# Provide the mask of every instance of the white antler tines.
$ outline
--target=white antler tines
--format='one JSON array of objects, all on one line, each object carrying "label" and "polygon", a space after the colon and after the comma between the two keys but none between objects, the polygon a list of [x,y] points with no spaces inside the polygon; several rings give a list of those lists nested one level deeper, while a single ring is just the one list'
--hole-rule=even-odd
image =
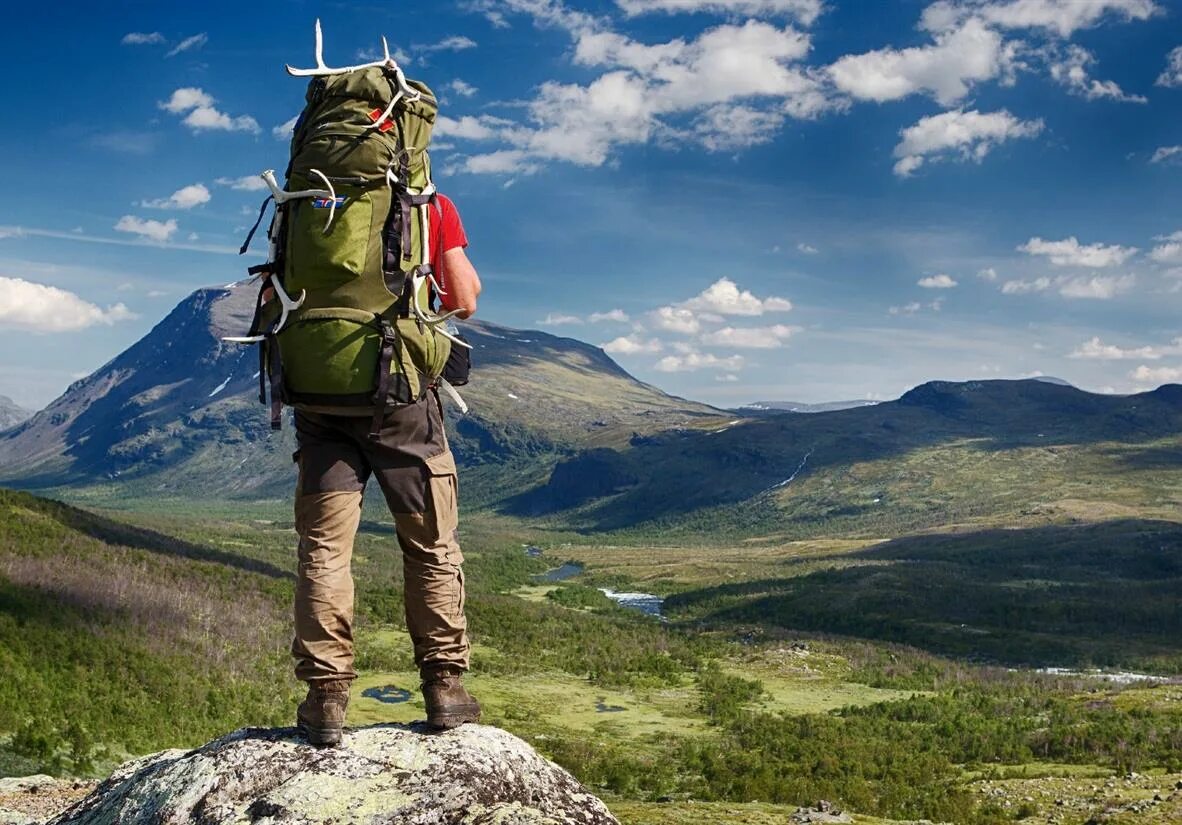
[{"label": "white antler tines", "polygon": [[[323,56],[323,38],[320,20],[318,18],[315,24],[315,46],[316,68],[301,69],[286,65],[286,70],[290,75],[298,77],[321,76],[332,76],[375,67],[386,67],[394,70],[396,83],[402,96],[415,101],[421,96],[418,91],[409,86],[401,69],[391,55],[386,37],[382,36],[383,57],[379,60],[363,64],[334,68],[326,65]],[[376,123],[384,120],[388,113]]]}]

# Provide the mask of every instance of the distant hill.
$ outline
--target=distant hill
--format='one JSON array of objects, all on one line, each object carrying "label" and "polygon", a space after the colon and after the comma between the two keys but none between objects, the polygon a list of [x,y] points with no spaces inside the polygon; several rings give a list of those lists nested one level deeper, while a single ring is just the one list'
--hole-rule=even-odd
[{"label": "distant hill", "polygon": [[753,415],[770,413],[774,414],[783,412],[792,413],[803,413],[807,414],[825,412],[829,412],[873,405],[880,402],[865,399],[855,400],[813,403],[786,401],[757,401],[735,409],[737,413]]},{"label": "distant hill", "polygon": [[5,396],[0,395],[0,431],[10,428],[26,420],[32,416],[33,412],[22,407],[17,404],[11,399]]},{"label": "distant hill", "polygon": [[[252,286],[198,289],[138,342],[87,377],[71,385],[64,394],[19,427],[0,435],[0,482],[32,489],[116,481],[134,493],[198,493],[210,496],[265,496],[290,493],[294,436],[289,423],[279,435],[270,431],[265,408],[257,402],[257,348],[221,342],[222,335],[243,334],[249,325],[256,293]],[[453,447],[462,462],[472,465],[493,462],[504,465],[584,448],[626,444],[630,436],[724,421],[724,413],[702,404],[672,397],[631,377],[600,349],[575,340],[479,322],[463,325],[474,346],[473,382],[462,390],[473,411],[453,425]]]}]

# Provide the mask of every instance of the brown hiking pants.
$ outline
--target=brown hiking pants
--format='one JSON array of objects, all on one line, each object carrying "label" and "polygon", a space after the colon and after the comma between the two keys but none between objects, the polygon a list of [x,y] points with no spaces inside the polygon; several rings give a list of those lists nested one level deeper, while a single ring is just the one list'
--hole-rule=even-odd
[{"label": "brown hiking pants", "polygon": [[370,419],[296,411],[299,476],[295,504],[295,524],[299,539],[299,560],[295,599],[295,636],[292,647],[297,678],[310,683],[355,678],[352,624],[354,593],[350,564],[354,538],[360,522],[363,491],[370,475],[375,475],[396,525],[397,538],[403,554],[405,585],[405,618],[413,645],[415,661],[422,671],[468,667],[469,649],[464,612],[463,558],[457,539],[457,484],[454,459],[448,447],[438,398],[432,393],[419,402],[388,412],[378,440],[368,439]]}]

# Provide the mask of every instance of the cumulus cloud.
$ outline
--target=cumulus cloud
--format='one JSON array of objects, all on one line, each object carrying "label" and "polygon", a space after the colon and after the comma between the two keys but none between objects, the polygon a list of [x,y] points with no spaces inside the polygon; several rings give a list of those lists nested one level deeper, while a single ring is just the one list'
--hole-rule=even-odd
[{"label": "cumulus cloud", "polygon": [[805,242],[801,242],[796,245],[797,250],[803,254],[811,255],[818,254],[819,250],[815,247]]},{"label": "cumulus cloud", "polygon": [[959,283],[949,275],[941,273],[936,275],[922,278],[917,281],[917,285],[923,288],[934,289],[947,289],[956,287]]},{"label": "cumulus cloud", "polygon": [[659,329],[666,331],[684,334],[695,334],[701,329],[701,322],[691,310],[670,306],[666,306],[658,309],[649,314],[652,324]]},{"label": "cumulus cloud", "polygon": [[1147,98],[1140,95],[1126,93],[1113,81],[1100,81],[1089,76],[1089,67],[1096,62],[1094,55],[1087,50],[1076,45],[1069,45],[1063,51],[1058,51],[1047,61],[1052,79],[1067,88],[1071,94],[1091,100],[1108,99],[1120,102],[1147,103]]},{"label": "cumulus cloud", "polygon": [[942,310],[944,301],[943,296],[929,303],[922,303],[917,301],[913,301],[903,305],[889,306],[888,313],[893,316],[909,316],[918,314],[924,311],[939,312]]},{"label": "cumulus cloud", "polygon": [[208,42],[208,37],[206,33],[199,33],[182,40],[166,54],[166,57],[173,57],[179,54],[187,51],[199,49]]},{"label": "cumulus cloud", "polygon": [[158,243],[166,242],[176,231],[178,227],[176,219],[170,219],[164,222],[153,220],[148,220],[130,215],[123,215],[114,226],[114,230],[136,235]]},{"label": "cumulus cloud", "polygon": [[1155,163],[1174,162],[1174,158],[1182,159],[1182,145],[1176,145],[1174,146],[1165,146],[1157,148],[1150,159],[1150,163],[1157,164]]},{"label": "cumulus cloud", "polygon": [[998,279],[998,274],[995,268],[990,267],[984,268],[978,271],[977,276],[979,278],[986,281],[993,282]]},{"label": "cumulus cloud", "polygon": [[462,97],[471,97],[477,94],[478,88],[461,79],[457,78],[447,84],[445,88]]},{"label": "cumulus cloud", "polygon": [[1034,237],[1016,249],[1033,256],[1042,256],[1048,258],[1051,264],[1058,266],[1072,266],[1096,268],[1104,268],[1122,265],[1127,260],[1137,253],[1137,248],[1098,243],[1082,245],[1072,236],[1060,241],[1048,241],[1038,237]]},{"label": "cumulus cloud", "polygon": [[933,45],[900,49],[886,48],[840,58],[828,68],[828,72],[837,88],[858,99],[881,102],[901,99],[920,92],[929,93],[944,105],[954,104],[966,95],[974,83],[993,79],[1010,70],[1014,60],[1014,47],[1004,43],[1000,35],[976,19],[970,19],[958,28],[937,34]]},{"label": "cumulus cloud", "polygon": [[730,278],[722,277],[697,296],[685,302],[681,306],[686,309],[711,313],[719,315],[758,316],[768,312],[785,312],[792,309],[791,301],[778,297],[758,298],[750,291],[740,289]]},{"label": "cumulus cloud", "polygon": [[730,151],[768,141],[787,118],[810,118],[842,106],[827,89],[823,79],[796,65],[811,49],[809,36],[793,28],[755,20],[709,28],[693,39],[678,38],[655,44],[643,43],[605,28],[602,21],[549,0],[506,0],[510,9],[530,13],[539,24],[564,28],[575,42],[574,61],[581,66],[602,72],[587,84],[545,82],[525,108],[525,120],[492,135],[481,129],[473,139],[496,139],[512,146],[469,157],[458,163],[457,170],[475,173],[513,173],[533,171],[540,163],[556,161],[598,167],[607,162],[615,148],[658,140],[669,146],[690,139],[713,151]]},{"label": "cumulus cloud", "polygon": [[129,32],[123,36],[121,43],[124,45],[157,45],[165,43],[167,41],[161,32]]},{"label": "cumulus cloud", "polygon": [[783,343],[800,329],[786,325],[778,324],[769,326],[741,328],[725,327],[702,335],[700,341],[705,344],[729,348],[754,349],[772,349],[781,347]]},{"label": "cumulus cloud", "polygon": [[1161,8],[1152,0],[939,0],[926,8],[921,19],[921,26],[930,31],[943,31],[961,24],[967,18],[977,18],[992,26],[1009,29],[1040,29],[1064,38],[1070,37],[1075,31],[1094,26],[1109,16],[1126,21],[1146,20],[1160,12]]},{"label": "cumulus cloud", "polygon": [[290,140],[299,116],[295,115],[283,123],[272,128],[272,134],[275,139],[280,140]]},{"label": "cumulus cloud", "polygon": [[1040,277],[1040,278],[1029,280],[1008,280],[1002,285],[1001,290],[1002,294],[1013,295],[1027,294],[1047,291],[1054,285],[1054,281],[1048,277]]},{"label": "cumulus cloud", "polygon": [[810,26],[825,9],[821,0],[616,0],[616,5],[630,17],[650,13],[694,13],[739,14],[752,16],[765,15],[782,15],[794,17],[803,25]]},{"label": "cumulus cloud", "polygon": [[625,323],[630,320],[629,315],[621,309],[616,308],[605,312],[599,312],[591,313],[587,319],[590,323],[601,323],[606,322]]},{"label": "cumulus cloud", "polygon": [[659,360],[655,366],[658,371],[667,373],[696,371],[706,369],[734,372],[742,369],[745,362],[742,356],[721,357],[708,353],[691,352],[681,355],[670,355]]},{"label": "cumulus cloud", "polygon": [[117,303],[104,309],[81,298],[76,294],[59,288],[22,279],[0,276],[0,328],[5,328],[47,333],[75,331],[99,324],[109,325],[138,317],[122,303]]},{"label": "cumulus cloud", "polygon": [[1155,263],[1170,265],[1182,265],[1182,229],[1171,234],[1156,237],[1155,241],[1160,242],[1149,252],[1149,256]]},{"label": "cumulus cloud", "polygon": [[1055,278],[1043,277],[1031,280],[1011,280],[1004,283],[1001,288],[1002,294],[1017,295],[1046,292],[1055,289],[1063,298],[1076,299],[1109,300],[1130,290],[1136,285],[1136,277],[1131,274],[1119,276],[1060,276]]},{"label": "cumulus cloud", "polygon": [[644,339],[636,333],[631,335],[618,337],[602,345],[602,349],[609,354],[622,355],[654,354],[663,350],[662,342],[655,338]]},{"label": "cumulus cloud", "polygon": [[1059,291],[1061,295],[1068,298],[1083,299],[1108,300],[1128,291],[1135,285],[1136,279],[1133,274],[1119,276],[1100,276],[1082,277],[1066,279],[1059,285]]},{"label": "cumulus cloud", "polygon": [[208,203],[211,199],[211,192],[202,184],[198,183],[182,187],[167,198],[145,201],[140,204],[147,208],[187,210]]},{"label": "cumulus cloud", "polygon": [[1176,383],[1182,381],[1182,367],[1162,367],[1152,368],[1142,364],[1129,374],[1136,381],[1160,384],[1167,383]]},{"label": "cumulus cloud", "polygon": [[255,118],[245,115],[232,118],[214,107],[215,99],[200,88],[184,87],[175,90],[169,100],[158,103],[161,109],[177,115],[184,115],[182,122],[196,132],[205,130],[244,131],[257,134],[261,131]]},{"label": "cumulus cloud", "polygon": [[545,326],[553,326],[582,324],[582,319],[577,316],[567,314],[555,313],[549,313],[541,320],[537,321],[538,324]]},{"label": "cumulus cloud", "polygon": [[424,45],[415,45],[414,49],[421,52],[430,52],[449,51],[456,52],[471,49],[477,47],[477,42],[468,37],[461,35],[453,35],[445,38],[437,43]]},{"label": "cumulus cloud", "polygon": [[1166,67],[1156,80],[1156,85],[1163,87],[1182,87],[1182,46],[1177,46],[1167,56],[1167,63]]},{"label": "cumulus cloud", "polygon": [[260,175],[248,175],[235,178],[221,177],[215,179],[215,183],[222,186],[227,186],[232,189],[242,191],[262,191],[267,189],[267,185],[263,180]]},{"label": "cumulus cloud", "polygon": [[894,168],[895,175],[906,178],[911,175],[929,159],[938,159],[949,156],[980,162],[997,146],[1009,140],[1035,137],[1044,129],[1043,120],[1022,121],[1005,110],[984,114],[974,110],[957,109],[933,116],[924,117],[914,125],[901,130],[901,140],[894,150],[894,156],[898,159]]},{"label": "cumulus cloud", "polygon": [[1123,348],[1117,345],[1105,344],[1097,335],[1079,346],[1067,356],[1074,359],[1116,361],[1114,360],[1157,360],[1169,356],[1182,355],[1182,337],[1174,339],[1170,344],[1163,346],[1146,346],[1130,348]]}]

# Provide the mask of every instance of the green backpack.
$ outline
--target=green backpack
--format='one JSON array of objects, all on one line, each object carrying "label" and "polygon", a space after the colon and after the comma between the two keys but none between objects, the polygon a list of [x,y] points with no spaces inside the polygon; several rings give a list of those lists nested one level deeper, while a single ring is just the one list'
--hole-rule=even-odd
[{"label": "green backpack", "polygon": [[263,279],[250,336],[226,340],[260,344],[260,399],[264,404],[269,383],[273,429],[280,428],[281,403],[316,412],[373,416],[370,436],[376,438],[387,409],[421,399],[443,371],[454,339],[442,326],[452,314],[436,315],[431,308],[434,279],[430,259],[429,212],[435,197],[428,147],[439,104],[426,84],[408,80],[392,60],[338,70],[324,67],[317,21],[317,70],[287,70],[293,74],[311,75],[304,108],[295,125],[285,187],[280,190],[272,172],[262,174],[273,192],[260,211],[260,223],[270,200],[276,203],[269,234],[269,263],[247,270]]}]

